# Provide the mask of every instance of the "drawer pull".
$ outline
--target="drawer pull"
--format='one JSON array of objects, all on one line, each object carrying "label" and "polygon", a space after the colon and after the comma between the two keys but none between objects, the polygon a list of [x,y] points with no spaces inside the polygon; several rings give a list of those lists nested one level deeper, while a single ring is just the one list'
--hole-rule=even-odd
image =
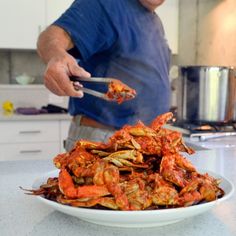
[{"label": "drawer pull", "polygon": [[30,130],[32,131],[28,130],[30,131],[19,131],[20,134],[34,134],[41,133],[41,131],[39,130]]},{"label": "drawer pull", "polygon": [[40,153],[43,151],[41,150],[21,150],[20,152],[21,154],[30,153]]}]

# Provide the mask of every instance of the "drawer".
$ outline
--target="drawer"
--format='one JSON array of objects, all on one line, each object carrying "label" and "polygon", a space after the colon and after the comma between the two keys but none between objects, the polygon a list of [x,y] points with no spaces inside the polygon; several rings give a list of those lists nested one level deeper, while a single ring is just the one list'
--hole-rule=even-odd
[{"label": "drawer", "polygon": [[57,121],[13,121],[9,122],[1,122],[0,125],[0,143],[21,143],[36,142],[55,141],[59,141],[60,139],[59,127],[59,122]]},{"label": "drawer", "polygon": [[38,143],[18,144],[0,144],[0,161],[4,161],[23,160],[27,160],[34,159],[32,160],[41,159],[51,159],[51,160],[58,154],[60,150],[60,146],[58,142],[48,142],[46,143]]}]

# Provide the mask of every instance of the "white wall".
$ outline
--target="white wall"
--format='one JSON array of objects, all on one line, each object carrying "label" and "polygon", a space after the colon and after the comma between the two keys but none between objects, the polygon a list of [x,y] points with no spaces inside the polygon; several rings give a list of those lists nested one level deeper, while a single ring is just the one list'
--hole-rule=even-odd
[{"label": "white wall", "polygon": [[[206,15],[200,15],[201,19],[199,27],[198,61],[198,63],[206,64],[210,65],[231,66],[236,66],[236,0],[226,0],[218,2]],[[200,6],[200,11],[203,12],[204,10],[204,5]]]},{"label": "white wall", "polygon": [[228,66],[236,66],[236,0],[190,0],[179,0],[179,6],[180,14],[179,21],[179,53],[176,60],[178,65],[205,65]]}]

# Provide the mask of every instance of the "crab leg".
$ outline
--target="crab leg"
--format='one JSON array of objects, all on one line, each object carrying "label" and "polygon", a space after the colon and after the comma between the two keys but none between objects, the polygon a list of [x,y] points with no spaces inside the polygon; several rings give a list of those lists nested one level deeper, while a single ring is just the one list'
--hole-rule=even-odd
[{"label": "crab leg", "polygon": [[78,198],[90,198],[99,197],[107,195],[111,194],[110,193],[106,187],[107,186],[101,185],[103,186],[97,185],[87,185],[79,187],[76,187],[73,182],[72,178],[65,168],[64,170],[64,168],[60,170],[58,181],[59,179],[59,187],[61,192],[68,197],[73,199]]}]

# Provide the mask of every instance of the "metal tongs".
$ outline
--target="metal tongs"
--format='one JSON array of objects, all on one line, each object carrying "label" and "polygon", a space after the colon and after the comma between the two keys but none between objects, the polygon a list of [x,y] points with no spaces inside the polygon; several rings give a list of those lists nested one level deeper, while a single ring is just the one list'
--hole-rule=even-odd
[{"label": "metal tongs", "polygon": [[[87,78],[81,77],[77,77],[71,76],[70,79],[71,81],[76,82],[95,82],[111,84],[109,83],[113,82],[118,80],[113,78],[93,77]],[[75,90],[79,90],[83,91],[83,92],[94,96],[108,101],[112,101],[106,94],[95,90],[89,89],[84,87],[76,86],[76,84],[73,84],[75,89]]]}]

